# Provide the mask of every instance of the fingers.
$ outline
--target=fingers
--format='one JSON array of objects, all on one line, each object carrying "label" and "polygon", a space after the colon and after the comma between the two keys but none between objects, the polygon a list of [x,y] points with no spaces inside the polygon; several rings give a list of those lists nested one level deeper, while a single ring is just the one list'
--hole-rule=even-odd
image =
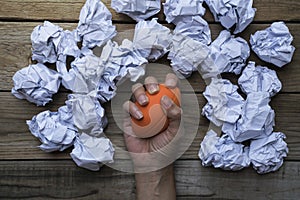
[{"label": "fingers", "polygon": [[123,107],[124,111],[132,116],[136,119],[138,120],[143,118],[143,114],[142,113],[134,103],[130,101],[126,101],[123,105]]},{"label": "fingers", "polygon": [[145,84],[146,88],[150,95],[151,94],[155,94],[159,92],[159,88],[157,79],[155,77],[151,76],[147,77],[145,80]]},{"label": "fingers", "polygon": [[134,96],[138,103],[142,106],[147,105],[149,101],[148,97],[146,96],[144,87],[141,83],[137,83],[132,86],[132,92]]},{"label": "fingers", "polygon": [[169,73],[166,75],[165,84],[167,87],[172,89],[177,87],[178,82],[178,78],[175,74],[171,73]]},{"label": "fingers", "polygon": [[182,110],[182,109],[175,104],[169,97],[165,96],[164,95],[161,99],[161,104],[163,109],[167,115],[168,118],[172,120],[177,120],[181,118]]},{"label": "fingers", "polygon": [[[181,116],[181,112],[182,112],[181,108],[176,105],[171,99],[166,96],[162,96],[161,103],[167,115],[170,119],[179,119]],[[134,97],[138,103],[142,106],[144,106],[148,104],[149,100],[146,94],[146,92],[144,86],[140,83],[138,83],[132,86],[132,92]],[[124,103],[124,110],[132,116],[137,119],[141,119],[143,118],[143,114],[133,102],[128,101]],[[150,76],[145,79],[145,85],[146,89],[149,94],[154,94],[158,92],[159,92],[159,86],[158,82],[156,78],[152,76]],[[165,84],[167,87],[172,88],[176,88],[178,83],[178,79],[176,75],[172,73],[170,73],[166,75]]]},{"label": "fingers", "polygon": [[[141,106],[144,106],[148,104],[149,100],[145,93],[145,89],[143,85],[140,83],[138,83],[132,86],[132,92],[134,97]],[[150,94],[155,94],[159,92],[159,86],[158,82],[156,78],[152,76],[150,76],[146,78],[144,83],[147,91]],[[178,79],[176,75],[172,73],[168,73],[170,74],[167,74],[165,80],[165,84],[167,87],[172,89],[177,87],[178,81]]]}]

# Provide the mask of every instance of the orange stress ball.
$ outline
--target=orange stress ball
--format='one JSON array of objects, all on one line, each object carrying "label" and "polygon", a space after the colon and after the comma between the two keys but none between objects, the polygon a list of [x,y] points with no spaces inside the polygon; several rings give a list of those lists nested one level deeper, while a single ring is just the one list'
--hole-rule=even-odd
[{"label": "orange stress ball", "polygon": [[165,95],[172,99],[174,103],[178,106],[180,106],[180,91],[177,87],[174,89],[170,89],[165,86],[161,83],[159,86],[159,92],[155,94],[150,95],[147,91],[146,94],[147,98],[148,96],[149,102],[146,106],[142,106],[137,102],[135,102],[136,106],[138,107],[143,114],[144,117],[140,120],[138,120],[132,117],[132,127],[133,131],[137,137],[142,138],[148,138],[153,136],[163,131],[167,128],[169,123],[168,119],[166,115],[163,111],[160,104],[161,98]]}]

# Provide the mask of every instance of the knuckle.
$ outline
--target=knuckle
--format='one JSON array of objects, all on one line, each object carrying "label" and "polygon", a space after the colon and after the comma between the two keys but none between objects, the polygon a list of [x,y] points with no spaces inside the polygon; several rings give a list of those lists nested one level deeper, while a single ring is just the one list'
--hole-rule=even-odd
[{"label": "knuckle", "polygon": [[148,76],[147,78],[146,76],[145,83],[146,84],[158,84],[158,82],[156,78],[152,76]]},{"label": "knuckle", "polygon": [[131,102],[127,101],[125,103],[124,101],[122,108],[123,106],[123,110],[128,112],[129,111],[130,103]]},{"label": "knuckle", "polygon": [[180,118],[182,113],[182,109],[177,107],[176,107],[172,109],[172,116],[177,119],[179,119]]},{"label": "knuckle", "polygon": [[137,83],[133,85],[132,88],[132,93],[134,93],[141,88],[143,88],[143,85],[141,83]]}]

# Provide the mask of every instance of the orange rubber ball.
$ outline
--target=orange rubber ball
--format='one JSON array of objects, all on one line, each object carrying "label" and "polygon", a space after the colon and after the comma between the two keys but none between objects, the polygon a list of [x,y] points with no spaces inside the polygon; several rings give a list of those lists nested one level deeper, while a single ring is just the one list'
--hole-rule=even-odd
[{"label": "orange rubber ball", "polygon": [[177,106],[180,106],[180,91],[177,87],[173,89],[170,89],[163,85],[164,84],[159,84],[159,92],[155,94],[150,95],[147,91],[146,94],[147,98],[148,96],[149,102],[146,106],[142,106],[137,102],[135,102],[136,105],[140,110],[143,114],[143,118],[139,120],[135,119],[136,118],[131,117],[132,123],[131,123],[133,131],[136,136],[140,138],[148,138],[153,136],[163,131],[168,127],[169,123],[168,119],[166,115],[162,109],[160,102],[162,97],[165,95],[169,97]]}]

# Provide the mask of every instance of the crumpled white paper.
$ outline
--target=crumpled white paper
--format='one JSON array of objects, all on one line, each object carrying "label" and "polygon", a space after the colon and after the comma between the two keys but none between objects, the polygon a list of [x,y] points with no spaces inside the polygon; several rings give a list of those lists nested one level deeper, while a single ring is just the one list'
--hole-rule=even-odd
[{"label": "crumpled white paper", "polygon": [[203,4],[203,0],[165,0],[167,1],[163,4],[164,6],[164,13],[166,17],[166,21],[169,23],[172,23],[177,24],[180,20],[181,22],[181,18],[185,16],[194,16],[198,15],[203,16],[205,13],[205,8],[201,5]]},{"label": "crumpled white paper", "polygon": [[39,106],[45,106],[48,102],[52,101],[52,95],[58,92],[60,86],[61,80],[59,73],[46,67],[45,65],[39,63],[34,65],[30,65],[16,72],[13,77],[14,86],[12,89],[12,94],[16,97],[20,99],[26,99],[30,102],[37,104]]},{"label": "crumpled white paper", "polygon": [[45,62],[54,63],[59,61],[65,64],[67,55],[77,57],[80,53],[75,36],[75,32],[73,30],[72,32],[67,30],[65,31],[61,28],[59,26],[55,25],[48,21],[45,21],[43,25],[39,25],[35,27],[31,35],[32,49],[32,59],[37,61],[41,63],[47,63]]},{"label": "crumpled white paper", "polygon": [[157,22],[157,18],[154,18],[150,21],[145,21],[143,20],[138,22],[135,27],[135,31],[133,41],[133,45],[137,52],[143,57],[149,60],[154,61],[166,54],[169,51],[170,45],[172,41],[172,35],[170,29],[162,25]]},{"label": "crumpled white paper", "polygon": [[161,5],[161,4],[160,0],[111,0],[111,7],[119,13],[123,13],[135,20],[138,21],[144,20],[156,14],[160,11]]},{"label": "crumpled white paper", "polygon": [[92,137],[88,134],[82,133],[78,137],[77,136],[74,144],[74,148],[70,155],[76,164],[81,167],[94,171],[98,171],[102,165],[108,163],[112,163],[113,161],[114,149],[112,144],[108,138],[102,137],[98,138],[96,137]]},{"label": "crumpled white paper", "polygon": [[72,114],[68,106],[63,106],[59,108],[58,112],[54,112],[46,111],[40,113],[32,118],[32,120],[27,120],[27,124],[32,134],[39,139],[43,143],[38,147],[45,152],[62,151],[69,147],[73,145],[75,138],[77,134],[77,129],[73,123]]},{"label": "crumpled white paper", "polygon": [[237,92],[238,86],[234,85],[228,80],[224,79],[212,78],[211,82],[206,88],[203,94],[208,102],[202,109],[202,115],[206,116],[209,120],[217,126],[221,126],[225,122],[231,123],[235,123],[238,119],[242,113],[242,108],[244,105],[244,100],[242,96]]},{"label": "crumpled white paper", "polygon": [[253,2],[253,0],[217,0],[219,1],[213,0],[205,0],[205,1],[213,15],[214,15],[215,21],[219,22],[227,29],[229,29],[235,26],[234,34],[236,34],[242,32],[253,20],[255,15],[256,9],[252,8]]},{"label": "crumpled white paper", "polygon": [[71,68],[68,73],[63,76],[63,85],[67,88],[71,90],[76,93],[87,94],[97,89],[100,80],[103,73],[105,69],[105,67],[102,63],[100,57],[95,56],[91,51],[90,53],[80,56],[82,57],[77,57],[71,64]]},{"label": "crumpled white paper", "polygon": [[249,152],[249,147],[245,147],[242,143],[236,143],[227,135],[223,135],[222,137],[218,137],[216,133],[212,130],[209,130],[201,143],[200,148],[198,155],[202,162],[202,166],[213,166],[216,168],[220,168],[226,170],[231,170],[235,171],[240,170],[250,165]]},{"label": "crumpled white paper", "polygon": [[67,56],[72,56],[76,58],[76,57],[80,56],[81,52],[78,47],[77,44],[76,38],[75,37],[76,31],[73,31],[71,32],[67,30],[67,31],[62,32],[60,37],[55,40],[54,39],[54,43],[58,43],[54,46],[56,47],[57,55],[58,57],[57,58],[56,67],[58,72],[62,74],[63,77],[67,72]]},{"label": "crumpled white paper", "polygon": [[61,33],[64,30],[58,26],[55,25],[48,21],[45,21],[43,25],[36,26],[33,31],[31,35],[32,49],[32,59],[42,63],[48,62],[51,63],[55,63],[57,60],[57,56],[55,44],[52,40],[59,38]]},{"label": "crumpled white paper", "polygon": [[250,39],[250,43],[253,51],[257,54],[259,58],[265,61],[273,64],[277,66],[277,67],[281,67],[291,62],[295,49],[295,47],[291,45],[292,41],[293,41],[293,37],[290,33],[288,27],[282,22],[275,22],[269,27],[264,30],[258,31],[253,35],[251,35]]},{"label": "crumpled white paper", "polygon": [[213,59],[211,54],[208,54],[208,55],[202,63],[197,67],[198,69],[198,71],[201,75],[203,80],[205,81],[206,85],[207,85],[211,82],[211,78],[221,78],[221,74],[218,67],[215,63]]},{"label": "crumpled white paper", "polygon": [[74,125],[78,128],[80,132],[84,132],[89,135],[97,137],[103,135],[103,131],[105,127],[106,127],[108,122],[106,117],[105,115],[105,111],[102,107],[98,100],[91,94],[86,95],[82,94],[70,94],[66,103],[69,104],[72,110]]},{"label": "crumpled white paper", "polygon": [[260,66],[256,66],[255,68],[255,62],[250,61],[244,70],[242,74],[238,80],[238,83],[242,91],[246,94],[248,94],[252,92],[268,92],[270,96],[271,97],[275,95],[281,90],[282,86],[281,82],[280,81],[277,76],[276,71],[269,69],[266,67]]},{"label": "crumpled white paper", "polygon": [[275,171],[279,169],[282,166],[284,157],[287,157],[288,149],[286,142],[284,140],[286,137],[283,133],[279,132],[274,132],[267,137],[265,137],[260,139],[254,140],[251,141],[250,146],[249,156],[253,165],[253,167],[259,174],[263,174]]},{"label": "crumpled white paper", "polygon": [[85,47],[92,48],[96,46],[101,46],[105,44],[105,43],[116,35],[116,27],[112,23],[112,16],[110,12],[104,4],[99,0],[87,0],[84,6],[82,7],[79,18],[79,22],[77,28],[77,32],[80,42],[82,39],[82,45]]},{"label": "crumpled white paper", "polygon": [[80,56],[81,52],[77,45],[76,35],[76,31],[65,31],[61,28],[51,23],[52,22],[45,21],[43,25],[38,25],[40,26],[35,27],[31,35],[32,47],[32,59],[37,61],[41,63],[45,63],[47,62],[52,63],[56,63],[56,67],[58,72],[64,77],[67,73],[67,65],[66,67],[67,56],[71,56],[76,57]]},{"label": "crumpled white paper", "polygon": [[211,32],[208,24],[202,17],[198,16],[185,16],[187,17],[183,17],[177,24],[174,30],[175,35],[177,33],[181,34],[185,36],[191,37],[193,39],[203,43],[203,44],[207,45],[211,43]]},{"label": "crumpled white paper", "polygon": [[148,61],[144,58],[135,50],[132,42],[126,39],[125,39],[120,46],[115,42],[109,41],[104,47],[102,53],[100,57],[102,61],[105,66],[105,69],[101,78],[97,92],[97,96],[101,102],[106,102],[112,99],[116,93],[116,84],[122,81],[125,77],[130,78],[131,81],[135,81],[139,78],[145,74],[145,67]]},{"label": "crumpled white paper", "polygon": [[248,43],[243,38],[239,37],[235,37],[231,35],[229,31],[225,30],[223,30],[216,39],[212,42],[210,46],[211,50],[211,57],[214,61],[215,65],[219,68],[220,73],[227,72],[231,72],[236,74],[240,74],[244,66],[246,66],[246,62],[248,58],[250,55],[250,49]]},{"label": "crumpled white paper", "polygon": [[173,35],[171,47],[171,48],[167,58],[171,60],[171,65],[175,73],[183,75],[185,77],[189,77],[192,73],[193,71],[197,71],[197,69],[200,65],[207,57],[209,54],[209,49],[207,46],[200,42],[191,38],[178,33],[177,33]]},{"label": "crumpled white paper", "polygon": [[270,100],[268,92],[254,92],[248,94],[247,98],[243,107],[242,112],[241,118],[235,123],[224,123],[223,128],[222,126],[222,131],[227,134],[236,142],[242,142],[251,139],[257,138],[271,134],[273,130],[275,113],[269,105]]},{"label": "crumpled white paper", "polygon": [[[103,50],[101,56],[100,56],[104,63],[107,64],[111,63],[116,64],[120,66],[120,68],[133,68],[143,66],[148,63],[148,61],[136,52],[136,51],[133,44],[130,40],[126,39],[124,39],[121,45],[119,45],[115,42],[109,41]],[[136,77],[131,77],[133,81],[138,79],[140,77],[138,76]]]}]

